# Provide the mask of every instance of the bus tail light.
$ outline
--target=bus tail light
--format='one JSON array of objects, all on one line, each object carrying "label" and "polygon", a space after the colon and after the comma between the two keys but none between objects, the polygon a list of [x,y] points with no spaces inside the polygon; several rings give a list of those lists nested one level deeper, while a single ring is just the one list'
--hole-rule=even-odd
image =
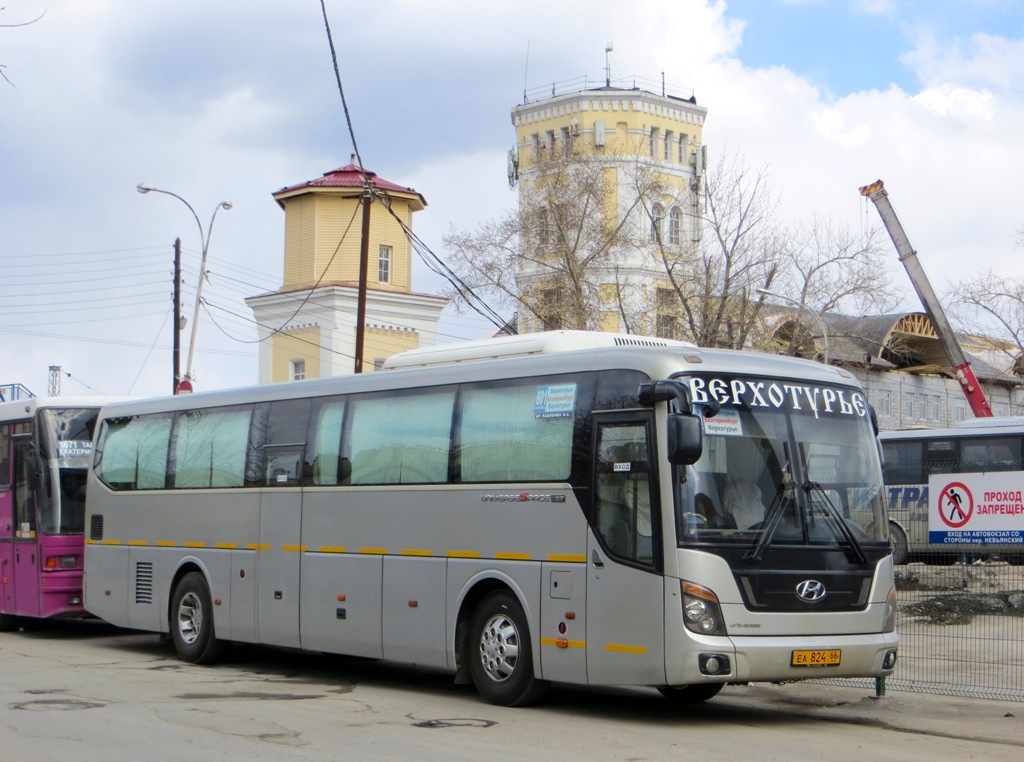
[{"label": "bus tail light", "polygon": [[895,631],[896,607],[897,594],[895,586],[890,591],[887,597],[884,616],[882,632],[886,633]]},{"label": "bus tail light", "polygon": [[77,558],[73,555],[68,556],[51,556],[47,557],[44,564],[44,568],[48,570],[63,569],[72,569],[77,567]]},{"label": "bus tail light", "polygon": [[725,635],[725,629],[722,615],[717,596],[713,591],[681,579],[683,619],[687,629],[698,634],[711,635]]}]

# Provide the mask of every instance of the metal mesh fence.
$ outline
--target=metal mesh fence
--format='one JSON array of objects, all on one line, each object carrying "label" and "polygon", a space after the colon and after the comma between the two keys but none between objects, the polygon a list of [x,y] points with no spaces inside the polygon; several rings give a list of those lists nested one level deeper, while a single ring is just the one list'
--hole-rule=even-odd
[{"label": "metal mesh fence", "polygon": [[[925,556],[920,560],[895,567],[898,595],[897,630],[902,638],[896,672],[885,681],[885,689],[1017,701],[1024,701],[1024,567],[1015,556],[1014,563],[1008,563],[997,556],[977,557],[968,555],[959,557]],[[867,686],[875,687],[872,681],[856,681]]]}]

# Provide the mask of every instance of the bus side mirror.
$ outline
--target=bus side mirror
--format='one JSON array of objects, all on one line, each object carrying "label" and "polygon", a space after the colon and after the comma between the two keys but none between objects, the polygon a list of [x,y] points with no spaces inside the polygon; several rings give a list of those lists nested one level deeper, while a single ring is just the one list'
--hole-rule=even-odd
[{"label": "bus side mirror", "polygon": [[877,437],[880,431],[879,426],[878,420],[877,413],[874,407],[868,402],[868,406],[869,417],[872,427],[875,436]]},{"label": "bus side mirror", "polygon": [[703,428],[700,416],[681,414],[670,414],[667,419],[668,427],[668,461],[674,465],[691,465],[700,459],[703,449]]},{"label": "bus side mirror", "polygon": [[30,455],[26,459],[28,488],[32,491],[38,491],[41,487],[43,482],[42,475],[42,461],[38,456]]}]

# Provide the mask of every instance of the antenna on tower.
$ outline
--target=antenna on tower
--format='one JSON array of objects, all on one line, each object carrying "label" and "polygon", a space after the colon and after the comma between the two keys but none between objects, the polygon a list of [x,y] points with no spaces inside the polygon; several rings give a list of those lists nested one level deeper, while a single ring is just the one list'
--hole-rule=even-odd
[{"label": "antenna on tower", "polygon": [[610,60],[609,55],[613,50],[613,46],[611,42],[608,42],[605,49],[606,59],[606,87],[610,87]]},{"label": "antenna on tower", "polygon": [[59,397],[61,393],[61,374],[62,370],[61,366],[51,365],[49,368],[49,373],[48,396],[53,397]]},{"label": "antenna on tower", "polygon": [[523,99],[524,105],[527,101],[528,73],[530,47],[532,40],[528,39],[527,44],[526,55],[524,67],[524,95]]}]

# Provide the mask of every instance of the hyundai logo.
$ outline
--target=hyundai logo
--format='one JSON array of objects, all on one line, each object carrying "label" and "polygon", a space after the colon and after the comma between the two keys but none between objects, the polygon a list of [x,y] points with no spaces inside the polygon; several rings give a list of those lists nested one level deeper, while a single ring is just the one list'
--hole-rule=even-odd
[{"label": "hyundai logo", "polygon": [[798,597],[805,602],[816,602],[822,600],[827,594],[824,584],[816,580],[804,580],[797,585],[795,589]]}]

